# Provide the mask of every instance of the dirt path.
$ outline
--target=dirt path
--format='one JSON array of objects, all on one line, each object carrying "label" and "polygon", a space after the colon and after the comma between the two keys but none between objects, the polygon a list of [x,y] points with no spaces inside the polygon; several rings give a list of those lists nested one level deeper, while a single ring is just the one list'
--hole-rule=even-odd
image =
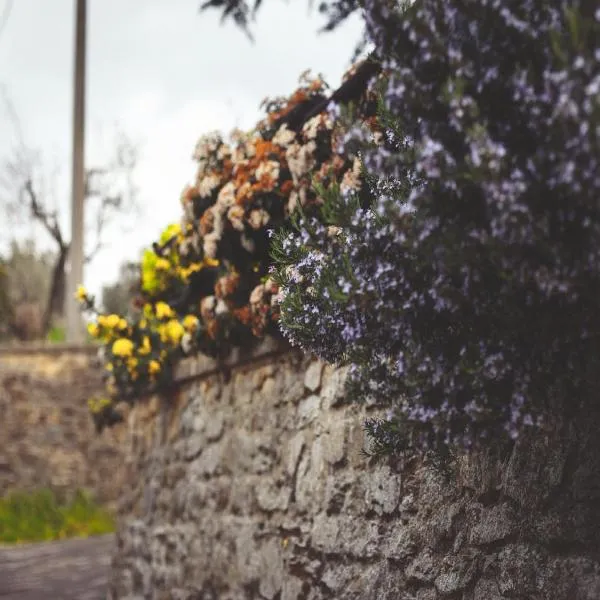
[{"label": "dirt path", "polygon": [[115,536],[108,535],[84,539],[78,539],[55,542],[12,546],[0,546],[0,600],[105,600],[111,554]]}]

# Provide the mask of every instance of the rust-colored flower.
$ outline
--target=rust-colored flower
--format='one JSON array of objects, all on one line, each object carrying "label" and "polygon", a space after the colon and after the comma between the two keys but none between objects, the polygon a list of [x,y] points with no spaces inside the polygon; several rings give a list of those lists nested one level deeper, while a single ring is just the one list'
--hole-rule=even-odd
[{"label": "rust-colored flower", "polygon": [[249,307],[245,305],[244,307],[233,309],[232,313],[236,319],[244,325],[248,325],[250,323],[252,315]]},{"label": "rust-colored flower", "polygon": [[204,237],[208,234],[213,231],[214,225],[215,216],[212,210],[208,209],[203,214],[199,221],[199,226],[200,232]]}]

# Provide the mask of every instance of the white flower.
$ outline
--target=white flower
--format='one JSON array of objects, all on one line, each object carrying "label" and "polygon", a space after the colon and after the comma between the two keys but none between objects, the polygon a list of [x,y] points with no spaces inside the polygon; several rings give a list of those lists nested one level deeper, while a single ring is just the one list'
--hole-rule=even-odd
[{"label": "white flower", "polygon": [[316,161],[315,160],[314,153],[316,149],[316,144],[313,140],[302,146],[295,144],[290,145],[286,153],[286,159],[294,182],[297,183],[300,178],[314,167]]},{"label": "white flower", "polygon": [[265,226],[269,221],[270,217],[268,212],[263,209],[256,209],[251,211],[249,216],[248,221],[250,225],[253,229],[257,230]]},{"label": "white flower", "polygon": [[361,167],[361,163],[359,159],[355,157],[353,164],[352,169],[345,172],[342,181],[340,185],[340,190],[342,193],[346,193],[352,190],[358,190],[361,184],[360,177]]},{"label": "white flower", "polygon": [[216,132],[211,132],[201,137],[197,143],[193,156],[196,161],[201,161],[215,152],[222,143],[220,132]]},{"label": "white flower", "polygon": [[265,286],[262,284],[257,285],[251,292],[249,300],[251,304],[259,304],[263,300],[265,293]]},{"label": "white flower", "polygon": [[230,208],[227,213],[227,217],[235,230],[239,231],[243,231],[245,227],[243,219],[245,212],[243,208],[239,205],[235,205]]},{"label": "white flower", "polygon": [[265,175],[267,175],[276,182],[278,180],[280,167],[279,162],[271,160],[267,160],[260,163],[255,172],[255,176],[258,181]]},{"label": "white flower", "polygon": [[186,354],[190,353],[193,347],[193,341],[192,337],[190,333],[185,333],[182,338],[181,343],[181,347],[184,353]]},{"label": "white flower", "polygon": [[216,175],[212,174],[202,178],[198,184],[198,191],[200,196],[204,198],[210,196],[213,191],[220,183],[220,178]]},{"label": "white flower", "polygon": [[248,161],[243,147],[236,147],[232,153],[232,160],[234,163],[234,174],[239,166],[244,166],[248,164]]},{"label": "white flower", "polygon": [[274,136],[272,142],[277,145],[285,147],[295,140],[296,134],[292,131],[287,128],[287,124],[283,124],[278,130]]},{"label": "white flower", "polygon": [[331,238],[335,237],[341,234],[342,230],[340,227],[336,226],[328,226],[327,231],[327,235],[330,239]]},{"label": "white flower", "polygon": [[217,253],[219,236],[213,232],[205,236],[203,242],[203,248],[205,256],[209,258],[215,259]]},{"label": "white flower", "polygon": [[222,159],[226,158],[231,155],[231,149],[229,145],[227,144],[221,144],[217,152],[217,158],[220,160],[224,160]]},{"label": "white flower", "polygon": [[215,308],[217,300],[215,296],[211,295],[212,296],[207,296],[202,299],[200,305],[202,315],[206,313],[211,313]]},{"label": "white flower", "polygon": [[330,119],[321,115],[317,115],[305,123],[302,129],[305,138],[309,140],[313,140],[317,135],[320,129],[331,129],[332,123]]},{"label": "white flower", "polygon": [[273,280],[270,276],[264,283],[265,289],[267,291],[271,293],[272,293],[277,290],[277,284],[274,279]]},{"label": "white flower", "polygon": [[245,144],[244,145],[244,149],[245,155],[251,158],[251,157],[255,156],[256,152],[256,150],[253,142],[251,141],[250,141]]},{"label": "white flower", "polygon": [[194,217],[193,204],[192,202],[185,202],[183,205],[183,210],[184,214],[183,219],[186,222],[190,222],[194,221]]},{"label": "white flower", "polygon": [[215,311],[215,315],[217,316],[221,316],[226,314],[229,313],[229,309],[225,301],[224,300],[219,298],[216,304]]},{"label": "white flower", "polygon": [[232,180],[223,186],[218,195],[217,203],[222,210],[224,210],[234,205],[235,203],[235,195],[236,189],[235,184]]}]

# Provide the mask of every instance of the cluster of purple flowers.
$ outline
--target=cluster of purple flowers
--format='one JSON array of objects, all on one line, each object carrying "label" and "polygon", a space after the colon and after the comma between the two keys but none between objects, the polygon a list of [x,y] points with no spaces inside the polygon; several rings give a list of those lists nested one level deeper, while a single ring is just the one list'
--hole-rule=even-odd
[{"label": "cluster of purple flowers", "polygon": [[474,445],[491,438],[514,439],[526,427],[543,425],[547,419],[579,409],[592,399],[600,315],[596,307],[600,289],[600,11],[592,0],[520,0],[479,0],[467,3],[448,0],[419,0],[404,9],[397,2],[364,1],[368,33],[387,72],[380,119],[385,126],[383,143],[365,145],[362,157],[374,202],[368,210],[351,195],[335,200],[340,215],[335,236],[324,224],[307,219],[299,221],[300,231],[287,234],[299,253],[296,278],[283,277],[282,330],[292,341],[327,360],[352,364],[350,381],[356,393],[390,406],[392,418],[367,424],[371,434],[389,449],[440,444]]}]

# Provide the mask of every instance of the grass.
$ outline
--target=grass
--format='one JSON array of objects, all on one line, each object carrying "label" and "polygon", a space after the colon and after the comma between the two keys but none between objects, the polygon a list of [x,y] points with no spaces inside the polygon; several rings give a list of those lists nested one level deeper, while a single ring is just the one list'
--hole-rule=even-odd
[{"label": "grass", "polygon": [[52,326],[50,330],[47,335],[47,341],[54,343],[60,343],[66,341],[66,333],[64,327]]},{"label": "grass", "polygon": [[70,502],[60,504],[51,490],[39,490],[34,492],[13,492],[0,499],[0,543],[13,543],[58,540],[74,537],[85,537],[113,532],[116,524],[111,514],[97,504],[84,492],[78,491]]}]

